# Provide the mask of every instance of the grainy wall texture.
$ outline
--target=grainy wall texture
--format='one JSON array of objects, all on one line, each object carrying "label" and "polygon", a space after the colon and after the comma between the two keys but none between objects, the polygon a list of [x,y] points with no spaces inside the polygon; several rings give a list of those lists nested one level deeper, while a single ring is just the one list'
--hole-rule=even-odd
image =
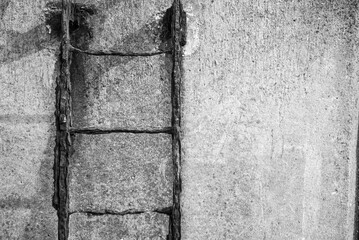
[{"label": "grainy wall texture", "polygon": [[[97,129],[96,133],[118,129],[140,130],[149,131],[171,127],[171,81],[172,61],[169,53],[147,57],[92,56],[77,52],[72,54],[71,74],[72,94],[72,126],[76,133],[72,137],[72,149],[70,153],[68,169],[69,213],[69,239],[96,239],[100,240],[113,239],[166,239],[170,228],[170,219],[168,211],[172,206],[173,169],[171,153],[171,135],[167,133],[150,134],[146,133],[122,133],[116,132],[101,134],[95,134],[87,129]],[[153,52],[165,49],[168,45],[162,34],[162,20],[166,11],[172,4],[170,0],[158,1],[76,1],[76,3],[91,7],[95,13],[85,16],[85,23],[71,33],[71,43],[74,47],[86,50],[101,51],[114,50],[120,52]]]},{"label": "grainy wall texture", "polygon": [[43,12],[46,2],[41,0],[21,0],[17,1],[1,0],[0,5],[0,239],[39,239],[50,240],[57,239],[57,221],[56,210],[52,207],[53,181],[53,170],[55,138],[55,127],[54,122],[56,77],[58,73],[58,47],[59,42],[48,33]]},{"label": "grainy wall texture", "polygon": [[[310,1],[288,0],[197,0],[183,0],[188,26],[183,62],[181,122],[182,158],[181,232],[183,240],[241,240],[330,240],[353,239],[354,226],[356,161],[358,114],[358,39],[357,6],[354,0],[320,0]],[[170,208],[172,204],[174,174],[170,133],[115,133],[97,134],[103,129],[139,129],[151,131],[171,127],[171,84],[173,61],[171,53],[147,57],[91,56],[77,52],[72,54],[71,75],[73,122],[72,146],[69,155],[68,177],[69,205],[68,239],[110,240],[115,239],[165,239],[171,232]],[[60,1],[36,0],[0,0],[0,239],[24,239],[53,240],[58,236],[58,218],[52,204],[54,170],[56,81],[60,74]],[[76,0],[72,2],[91,9],[71,24],[71,44],[81,49],[149,52],[167,50],[171,43],[161,21],[172,0]]]},{"label": "grainy wall texture", "polygon": [[358,118],[358,88],[357,7],[355,1],[329,1],[325,0],[307,1],[254,0],[234,1],[199,0],[184,2],[188,17],[188,36],[184,62],[183,119],[183,172],[182,219],[183,239],[274,239],[352,239],[354,218],[354,192],[356,161],[356,145]]},{"label": "grainy wall texture", "polygon": [[[81,53],[73,53],[70,70],[72,87],[72,128],[81,130],[73,134],[68,167],[69,219],[60,220],[61,227],[68,225],[70,239],[166,239],[170,231],[170,215],[172,203],[173,176],[171,150],[172,141],[170,132],[155,134],[109,133],[101,135],[80,132],[86,128],[109,129],[139,129],[147,131],[171,128],[171,81],[172,61],[170,53],[149,57],[88,56]],[[55,110],[56,102],[56,79],[60,79],[61,35],[61,1],[8,0],[0,3],[1,17],[0,34],[0,84],[1,100],[0,104],[1,156],[0,239],[57,239],[58,234],[56,210],[51,205],[54,192],[54,151],[56,136]],[[123,52],[145,52],[162,51],[168,49],[171,39],[164,35],[162,20],[166,11],[172,4],[171,0],[155,1],[71,1],[81,7],[80,14],[70,20],[71,44],[81,49],[104,50],[110,49]],[[60,239],[67,235],[67,229],[61,229]],[[60,92],[58,96],[62,98],[64,94]]]}]

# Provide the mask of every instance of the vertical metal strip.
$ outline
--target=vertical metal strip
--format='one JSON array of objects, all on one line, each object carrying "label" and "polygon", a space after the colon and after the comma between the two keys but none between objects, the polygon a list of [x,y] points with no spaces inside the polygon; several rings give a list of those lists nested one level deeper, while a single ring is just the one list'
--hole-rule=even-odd
[{"label": "vertical metal strip", "polygon": [[355,193],[355,206],[354,219],[353,236],[353,240],[355,240],[359,239],[359,128],[358,126],[357,136],[356,155],[356,165],[357,163],[356,170],[356,174]]},{"label": "vertical metal strip", "polygon": [[68,166],[69,162],[68,160],[71,141],[69,130],[71,126],[71,93],[70,70],[70,50],[69,52],[70,42],[69,23],[72,12],[70,0],[62,0],[62,31],[61,54],[61,63],[60,76],[57,88],[57,157],[57,173],[54,174],[57,176],[57,200],[58,226],[58,240],[68,240],[68,235],[69,211],[68,207],[69,203],[68,182]]},{"label": "vertical metal strip", "polygon": [[172,153],[174,169],[173,198],[172,223],[172,240],[181,240],[181,221],[180,196],[182,188],[181,177],[181,140],[180,136],[181,126],[181,101],[180,97],[182,76],[182,50],[181,41],[182,37],[181,30],[182,5],[180,0],[174,0],[172,8],[172,30],[173,50],[172,54],[173,60],[172,85],[172,126],[174,130],[172,137]]}]

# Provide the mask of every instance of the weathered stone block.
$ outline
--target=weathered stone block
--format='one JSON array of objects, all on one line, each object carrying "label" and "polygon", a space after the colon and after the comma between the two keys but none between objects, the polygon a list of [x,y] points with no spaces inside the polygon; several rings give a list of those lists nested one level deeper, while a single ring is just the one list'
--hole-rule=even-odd
[{"label": "weathered stone block", "polygon": [[141,134],[115,133],[117,134],[99,135],[76,135],[74,142],[74,152],[71,157],[69,169],[70,173],[70,207],[71,211],[95,211],[102,212],[106,210],[117,211],[124,211],[130,209],[154,209],[172,206],[172,175],[171,152],[171,136],[164,134]]},{"label": "weathered stone block", "polygon": [[144,58],[103,56],[99,57],[89,56],[82,54],[76,54],[74,58],[72,69],[73,95],[73,125],[76,127],[111,127],[144,128],[165,127],[170,126],[171,112],[171,61],[163,55]]},{"label": "weathered stone block", "polygon": [[156,239],[166,239],[169,227],[169,217],[163,214],[151,213],[146,213],[142,214],[128,215],[120,216],[112,215],[94,216],[83,214],[74,214],[70,216],[69,231],[70,231],[69,240],[85,239],[98,240],[108,240],[119,239],[126,240]]}]

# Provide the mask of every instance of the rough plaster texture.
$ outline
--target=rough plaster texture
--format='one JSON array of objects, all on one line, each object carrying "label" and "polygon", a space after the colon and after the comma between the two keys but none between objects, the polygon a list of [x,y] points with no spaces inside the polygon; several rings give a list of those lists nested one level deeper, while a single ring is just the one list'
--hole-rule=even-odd
[{"label": "rough plaster texture", "polygon": [[121,212],[131,209],[142,210],[153,210],[168,207],[172,205],[172,173],[171,150],[171,136],[166,134],[140,134],[118,133],[120,134],[98,135],[76,135],[74,142],[74,152],[70,160],[69,172],[70,170],[70,211],[85,211],[104,212],[105,210]]},{"label": "rough plaster texture", "polygon": [[50,240],[57,239],[57,222],[56,211],[51,207],[53,190],[53,164],[54,132],[55,128],[53,115],[55,108],[55,85],[57,53],[56,48],[57,41],[47,31],[42,12],[46,1],[6,1],[0,1],[0,139],[0,239],[46,239]]},{"label": "rough plaster texture", "polygon": [[[241,1],[185,0],[185,8],[188,18],[188,39],[185,51],[183,101],[183,154],[182,239],[351,239],[353,224],[356,134],[357,130],[357,34],[355,1],[343,0],[292,1],[248,0]],[[56,239],[56,215],[51,206],[54,133],[55,65],[59,42],[51,33],[55,30],[44,24],[45,0],[1,0],[0,5],[0,156],[0,239]],[[168,126],[170,113],[168,72],[170,68],[168,56],[143,59],[107,57],[85,57],[75,54],[72,72],[74,88],[82,99],[75,99],[75,126],[134,127]],[[171,1],[114,1],[85,0],[78,3],[94,4],[99,12],[88,20],[92,30],[92,40],[81,31],[77,32],[75,46],[96,49],[117,49],[125,51],[150,51],[167,48],[160,38],[159,16],[171,5]],[[146,218],[142,215],[90,217],[74,213],[71,217],[71,238],[81,232],[86,240],[96,235],[101,239],[115,239],[118,226],[130,225],[129,229],[149,229],[147,224],[160,226],[163,238],[167,233],[168,219],[164,216]],[[86,183],[85,191],[71,194],[90,196],[89,191],[97,187],[95,194],[108,194],[114,185],[124,187],[118,183],[120,162],[111,158],[115,156],[128,160],[137,156],[115,138],[104,146],[103,136],[81,136],[101,145],[109,157],[99,162],[97,172],[93,168],[76,170]],[[128,146],[137,146],[142,159],[152,166],[145,170],[135,162],[130,162],[141,174],[126,173],[128,186],[144,185],[146,176],[151,176],[150,184],[162,183],[165,188],[155,188],[157,192],[169,188],[168,158],[164,157],[162,162],[156,162],[152,156],[169,155],[169,147],[157,153],[144,151],[145,147],[128,140]],[[117,197],[102,199],[98,196],[90,195],[105,204],[93,210],[101,210],[105,207],[120,210]],[[155,204],[150,207],[168,207],[171,190],[161,195],[167,204]],[[128,118],[119,110],[116,96],[131,102],[120,106]],[[149,202],[133,199],[132,206],[150,206]],[[129,158],[124,158],[122,153],[110,149],[113,144],[128,153]],[[76,160],[92,167],[93,158],[80,158]],[[143,192],[156,202],[156,198],[145,187]],[[143,96],[151,94],[145,101],[135,95],[136,90]],[[131,182],[131,175],[141,179],[137,182]],[[91,153],[100,158],[100,151]],[[81,153],[75,148],[74,156]],[[91,154],[88,149],[81,154]],[[157,173],[147,174],[148,169]],[[142,156],[151,155],[151,160]],[[90,174],[87,181],[85,171]]]},{"label": "rough plaster texture", "polygon": [[158,240],[167,239],[169,219],[167,215],[152,213],[145,213],[136,215],[116,216],[112,215],[106,216],[91,216],[84,214],[75,214],[70,217],[70,231],[69,240],[85,239],[92,240],[111,240],[115,239],[130,240],[142,240],[149,239]]},{"label": "rough plaster texture", "polygon": [[[164,55],[143,58],[103,56],[97,57],[75,54],[73,61],[72,75],[73,89],[74,127],[114,127],[145,128],[166,127],[170,126],[171,108],[170,92],[171,60],[170,56]],[[167,43],[161,34],[163,29],[162,18],[166,9],[171,6],[171,0],[151,1],[99,1],[76,1],[77,3],[86,4],[96,10],[96,14],[88,17],[87,23],[92,37],[89,37],[87,32],[81,31],[75,32],[73,36],[73,45],[83,49],[102,50],[110,49],[125,52],[149,52],[167,49]]]},{"label": "rough plaster texture", "polygon": [[358,88],[357,83],[358,73],[355,17],[357,8],[353,1],[275,1],[263,0],[241,1],[184,1],[188,17],[188,43],[185,50],[183,102],[183,159],[182,230],[183,239],[326,239],[352,239],[354,207],[355,154],[358,118]]},{"label": "rough plaster texture", "polygon": [[115,127],[137,129],[148,129],[171,126],[171,98],[170,77],[171,63],[168,57],[162,56],[156,56],[143,58],[123,57],[97,57],[80,54],[76,56],[72,66],[73,98],[73,123],[74,127],[94,127],[111,128]]},{"label": "rough plaster texture", "polygon": [[[130,209],[145,210],[161,209],[172,205],[172,180],[171,135],[163,134],[150,135],[146,134],[129,134],[87,135],[76,134],[74,138],[73,152],[70,161],[69,171],[70,187],[70,211],[108,212],[122,212]],[[87,56],[83,54],[74,54],[71,71],[72,76],[73,124],[75,128],[91,127],[104,128],[150,129],[171,126],[171,57],[167,55],[144,57]],[[103,50],[109,49],[125,52],[150,52],[168,49],[168,42],[161,34],[163,30],[161,19],[166,9],[171,5],[171,1],[139,1],[76,1],[94,7],[96,14],[88,18],[90,38],[86,29],[80,29],[73,34],[73,45],[82,49]],[[168,215],[152,214],[117,216],[106,215],[93,217],[80,214],[72,215],[70,221],[70,239],[166,239],[169,227]]]}]

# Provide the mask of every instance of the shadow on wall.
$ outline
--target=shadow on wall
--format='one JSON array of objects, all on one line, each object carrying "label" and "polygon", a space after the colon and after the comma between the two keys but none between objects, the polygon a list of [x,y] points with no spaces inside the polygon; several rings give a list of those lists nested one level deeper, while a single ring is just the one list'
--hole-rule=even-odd
[{"label": "shadow on wall", "polygon": [[[5,198],[0,200],[0,208],[4,215],[3,224],[0,228],[1,229],[0,238],[9,239],[42,239],[51,240],[56,239],[57,234],[56,227],[56,215],[54,210],[51,206],[51,197],[53,193],[53,176],[52,172],[54,140],[54,129],[51,125],[52,120],[49,117],[41,122],[48,120],[49,125],[40,124],[49,128],[45,131],[48,135],[39,141],[41,144],[47,142],[46,147],[42,146],[39,149],[46,149],[42,151],[33,150],[38,154],[31,153],[27,153],[28,148],[16,154],[27,158],[26,162],[36,164],[40,158],[41,160],[39,168],[23,164],[20,162],[11,164],[11,167],[17,167],[10,173],[17,181],[15,186],[20,188],[20,193],[15,193]],[[21,196],[21,191],[28,191],[28,185],[35,190],[30,197]],[[21,142],[16,143],[25,146],[29,140],[37,141],[34,136],[30,136]],[[20,124],[30,128],[34,126],[33,122],[27,126],[27,120],[25,121],[10,123],[15,125]],[[26,182],[26,179],[36,174],[36,179],[31,179],[33,182]],[[21,161],[21,158],[16,158],[15,152],[13,161]],[[20,147],[16,147],[10,150],[18,150]],[[23,180],[21,176],[25,176]],[[30,146],[35,144],[33,142]],[[25,195],[29,194],[24,192]],[[36,172],[34,174],[34,168]]]},{"label": "shadow on wall", "polygon": [[[74,117],[77,121],[85,122],[84,118],[88,117],[88,112],[92,112],[91,108],[93,104],[90,95],[99,99],[101,88],[109,84],[104,77],[110,70],[118,66],[123,66],[125,71],[130,71],[125,67],[129,62],[138,60],[138,57],[95,56],[78,53],[72,53],[72,59],[71,72],[73,112]],[[162,22],[152,18],[134,33],[126,35],[123,39],[118,39],[110,44],[113,45],[112,49],[116,49],[123,52],[150,52],[154,51],[153,49],[164,51],[171,49],[171,43],[170,24],[170,19],[163,17]],[[91,45],[94,41],[93,36],[92,27],[89,21],[97,25],[96,36],[101,36],[106,35],[106,31],[102,27],[106,20],[106,15],[94,8],[93,12],[99,13],[88,17],[92,19],[86,22],[84,26],[73,24],[77,26],[71,34],[71,44],[76,47],[85,50],[89,49]],[[171,71],[172,65],[172,56],[170,53],[159,56],[160,69],[164,69],[160,76],[162,81],[167,81],[170,86],[170,80],[168,75]],[[105,11],[110,7],[116,7],[112,1],[110,5],[106,5]],[[75,122],[73,125],[79,124],[79,122]],[[167,15],[164,11],[163,16]]]},{"label": "shadow on wall", "polygon": [[[0,239],[37,239],[52,240],[57,238],[57,230],[56,213],[51,204],[51,200],[53,192],[53,162],[55,139],[54,115],[39,115],[41,116],[24,114],[8,115],[5,112],[1,121],[7,125],[12,126],[8,134],[3,136],[5,141],[10,143],[14,142],[14,146],[10,146],[5,153],[10,155],[11,163],[3,169],[8,169],[7,174],[10,176],[11,184],[20,190],[15,189],[13,194],[8,194],[8,196],[0,200],[0,207],[2,214],[2,226],[0,226]],[[6,40],[4,45],[0,45],[0,64],[4,65],[19,61],[23,58],[40,51],[54,44],[58,44],[57,39],[47,34],[46,25],[39,25],[24,33],[8,30],[0,29],[0,33]],[[0,3],[0,22],[2,21],[8,7],[10,6],[11,0],[2,0]],[[55,88],[53,88],[53,92],[47,93],[51,96],[55,96]],[[29,193],[28,185],[31,189],[34,189],[34,193]],[[36,147],[36,141],[44,145]],[[40,133],[35,130],[38,128],[42,131]],[[19,137],[14,134],[21,134]],[[38,101],[43,101],[39,97]],[[50,102],[46,101],[46,106]],[[15,70],[13,74],[17,74]],[[55,102],[55,99],[50,103]]]},{"label": "shadow on wall", "polygon": [[53,154],[55,142],[55,135],[53,129],[48,137],[46,149],[44,153],[45,158],[41,162],[39,170],[40,180],[40,186],[33,200],[32,206],[29,206],[31,210],[31,216],[29,217],[29,221],[26,226],[24,232],[22,239],[44,239],[52,240],[57,238],[57,223],[52,223],[56,220],[54,211],[51,207],[51,199],[53,192],[53,174],[52,170],[53,164]]},{"label": "shadow on wall", "polygon": [[[2,235],[7,239],[13,239],[16,234],[16,239],[47,239],[51,240],[56,239],[57,234],[56,225],[56,217],[55,210],[51,207],[53,191],[53,169],[55,137],[55,126],[51,125],[54,121],[55,116],[50,116],[49,119],[42,119],[41,123],[45,122],[49,123],[47,133],[47,145],[45,151],[34,158],[41,158],[41,163],[39,169],[36,169],[38,176],[36,190],[37,190],[33,197],[25,198],[18,195],[11,196],[6,199],[0,201],[0,208],[9,211],[11,216],[16,215],[21,215],[15,219],[21,219],[22,224],[18,224],[10,220],[6,221],[6,226],[2,226]],[[6,38],[6,45],[0,45],[0,64],[8,64],[19,60],[47,48],[55,46],[59,46],[60,40],[59,33],[60,15],[55,3],[55,9],[49,9],[53,10],[53,14],[48,14],[46,23],[37,26],[24,33],[11,30],[2,30]],[[98,74],[94,80],[99,84],[103,74],[115,66],[124,65],[135,58],[127,57],[123,58],[106,56],[100,57],[102,62],[101,67],[97,65],[83,66],[84,58],[90,58],[82,54],[74,54],[73,59],[72,72],[74,75],[72,79],[75,84],[79,84],[85,69],[94,68]],[[127,46],[136,51],[138,48],[140,52],[143,47],[141,40],[162,37],[163,43],[169,39],[164,39],[167,35],[162,33],[161,31],[153,33],[151,26],[158,23],[156,20],[147,24],[135,33],[128,36],[120,42],[116,43],[115,47],[128,49]],[[72,37],[74,45],[86,49],[91,41],[91,36],[88,28],[81,28],[80,24],[75,23],[72,27],[73,32]],[[12,0],[5,0],[0,3],[0,19],[2,19]],[[171,59],[171,55],[166,55],[163,59],[162,63],[165,67]],[[102,12],[116,5],[114,1],[105,5]],[[102,23],[106,20],[103,14],[98,20]],[[29,172],[33,173],[33,170],[23,169],[18,172]],[[20,154],[25,157],[28,157],[25,152]],[[21,210],[25,210],[26,214],[23,216]],[[168,47],[166,43],[159,47]],[[79,99],[85,96],[74,96]],[[27,120],[21,122],[27,124]],[[30,120],[28,125],[33,124]],[[21,117],[26,119],[26,115]]]}]

